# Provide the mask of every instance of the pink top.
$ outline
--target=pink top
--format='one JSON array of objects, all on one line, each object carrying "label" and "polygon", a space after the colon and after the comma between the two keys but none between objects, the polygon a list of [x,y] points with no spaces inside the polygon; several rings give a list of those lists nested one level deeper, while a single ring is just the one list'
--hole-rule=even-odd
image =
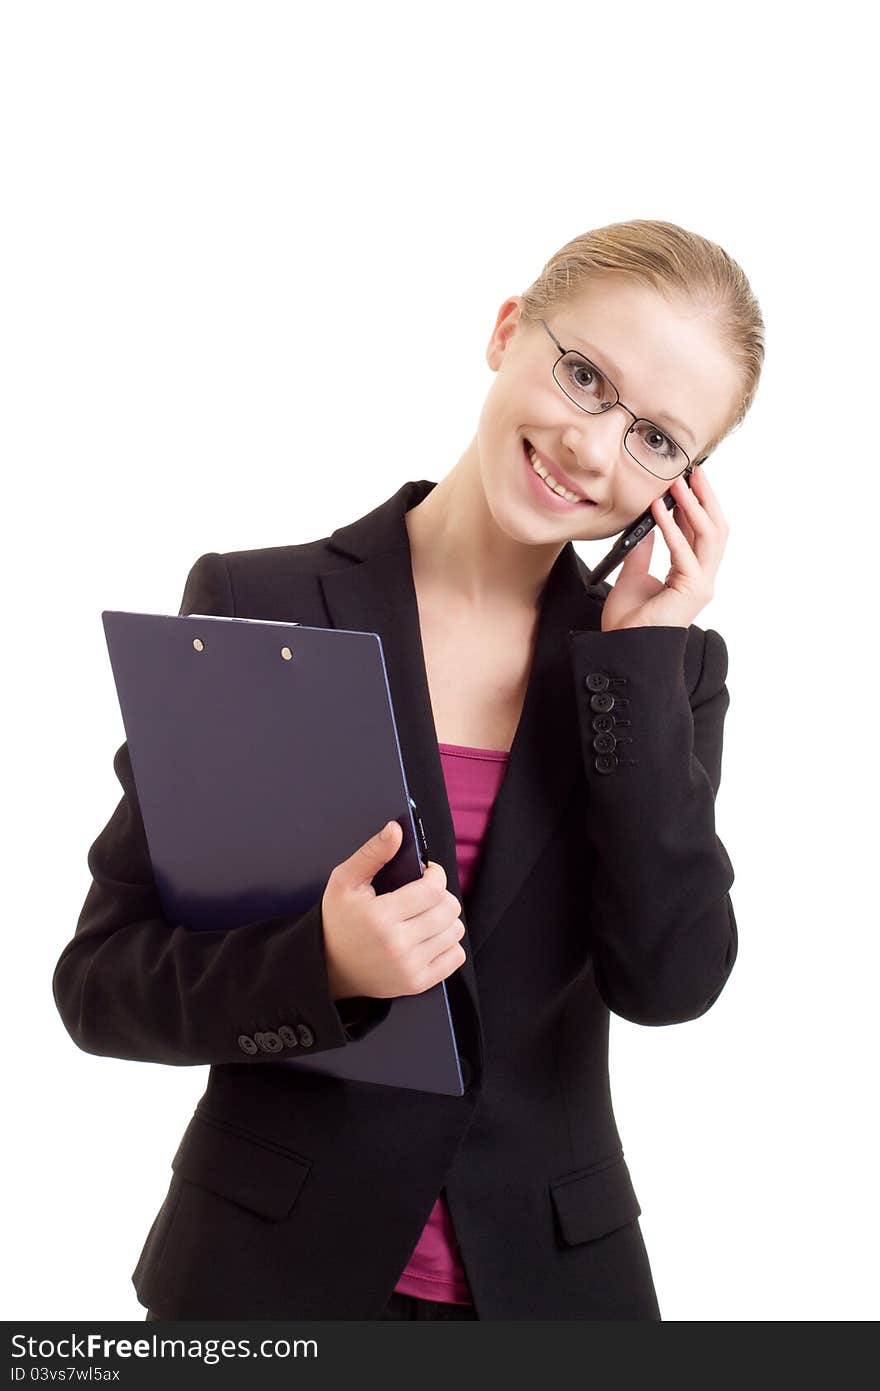
[{"label": "pink top", "polygon": [[[510,752],[441,743],[439,749],[456,839],[456,858],[462,896],[466,893],[472,878],[491,810],[505,773]],[[441,1190],[405,1269],[395,1285],[395,1291],[443,1302],[466,1304],[472,1301],[448,1207]]]}]

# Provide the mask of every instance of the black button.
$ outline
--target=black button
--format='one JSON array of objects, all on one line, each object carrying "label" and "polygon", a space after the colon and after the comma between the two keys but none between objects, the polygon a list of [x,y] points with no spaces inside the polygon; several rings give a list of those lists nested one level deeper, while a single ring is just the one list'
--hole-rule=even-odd
[{"label": "black button", "polygon": [[616,722],[613,716],[609,714],[599,714],[594,716],[591,723],[594,730],[600,732],[606,732],[613,729]]},{"label": "black button", "polygon": [[258,1053],[258,1047],[253,1038],[246,1034],[243,1034],[238,1037],[238,1046],[246,1053],[252,1055]]},{"label": "black button", "polygon": [[592,746],[599,753],[608,753],[613,752],[617,745],[617,740],[614,734],[607,732],[597,734],[593,739]]},{"label": "black button", "polygon": [[279,1036],[286,1047],[294,1047],[298,1046],[298,1040],[295,1031],[291,1026],[285,1024],[278,1027],[278,1032]]},{"label": "black button", "polygon": [[590,706],[594,711],[601,712],[606,712],[611,710],[615,703],[613,695],[607,691],[595,694],[590,697]]},{"label": "black button", "polygon": [[585,680],[586,687],[592,692],[600,692],[606,690],[609,684],[609,678],[607,674],[602,672],[593,672],[588,675]]},{"label": "black button", "polygon": [[315,1041],[315,1037],[311,1029],[305,1023],[299,1023],[296,1027],[296,1031],[300,1042],[303,1047],[311,1047]]},{"label": "black button", "polygon": [[599,773],[606,774],[611,773],[618,765],[619,761],[617,757],[614,753],[604,753],[598,755],[594,761],[594,767]]},{"label": "black button", "polygon": [[266,1052],[277,1052],[282,1050],[283,1046],[281,1039],[277,1033],[273,1031],[264,1031],[255,1033],[255,1040],[260,1049]]}]

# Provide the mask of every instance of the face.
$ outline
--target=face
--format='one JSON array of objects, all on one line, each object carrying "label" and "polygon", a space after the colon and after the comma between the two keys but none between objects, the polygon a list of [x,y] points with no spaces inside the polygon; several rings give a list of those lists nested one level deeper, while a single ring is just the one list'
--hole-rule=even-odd
[{"label": "face", "polygon": [[[503,303],[487,351],[487,362],[497,374],[481,411],[476,440],[481,474],[488,505],[498,525],[515,539],[534,544],[616,536],[671,485],[647,471],[627,451],[622,440],[634,419],[618,405],[600,415],[584,412],[560,390],[551,372],[560,353],[542,325],[521,320],[521,300],[514,296]],[[611,275],[593,283],[584,294],[543,316],[563,349],[577,349],[607,375],[628,408],[666,432],[693,462],[701,458],[705,447],[728,418],[742,385],[735,364],[719,341],[710,313],[683,299],[668,300],[653,289]],[[569,502],[554,494],[534,472],[526,452],[526,440],[533,446],[546,470],[571,491],[592,501]]]}]

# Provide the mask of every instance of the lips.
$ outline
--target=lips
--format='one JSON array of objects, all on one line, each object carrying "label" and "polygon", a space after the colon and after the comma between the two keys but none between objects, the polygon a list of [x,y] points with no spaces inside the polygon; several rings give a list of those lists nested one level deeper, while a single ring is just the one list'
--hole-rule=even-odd
[{"label": "lips", "polygon": [[527,454],[530,447],[533,450],[539,462],[553,477],[560,484],[578,496],[595,505],[595,499],[591,498],[588,494],[562,471],[559,466],[542,453],[530,440],[525,440]]}]

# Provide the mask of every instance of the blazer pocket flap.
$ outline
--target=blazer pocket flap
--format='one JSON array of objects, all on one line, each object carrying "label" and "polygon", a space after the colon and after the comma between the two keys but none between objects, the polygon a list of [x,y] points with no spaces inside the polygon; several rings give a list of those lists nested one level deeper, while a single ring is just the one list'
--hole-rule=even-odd
[{"label": "blazer pocket flap", "polygon": [[312,1163],[302,1156],[254,1136],[232,1130],[196,1113],[191,1120],[172,1161],[172,1170],[180,1177],[210,1190],[265,1217],[278,1220],[288,1215],[298,1198]]},{"label": "blazer pocket flap", "polygon": [[572,1245],[598,1238],[628,1224],[640,1215],[641,1210],[628,1169],[622,1154],[550,1181],[551,1194],[564,1240],[567,1244]]}]

